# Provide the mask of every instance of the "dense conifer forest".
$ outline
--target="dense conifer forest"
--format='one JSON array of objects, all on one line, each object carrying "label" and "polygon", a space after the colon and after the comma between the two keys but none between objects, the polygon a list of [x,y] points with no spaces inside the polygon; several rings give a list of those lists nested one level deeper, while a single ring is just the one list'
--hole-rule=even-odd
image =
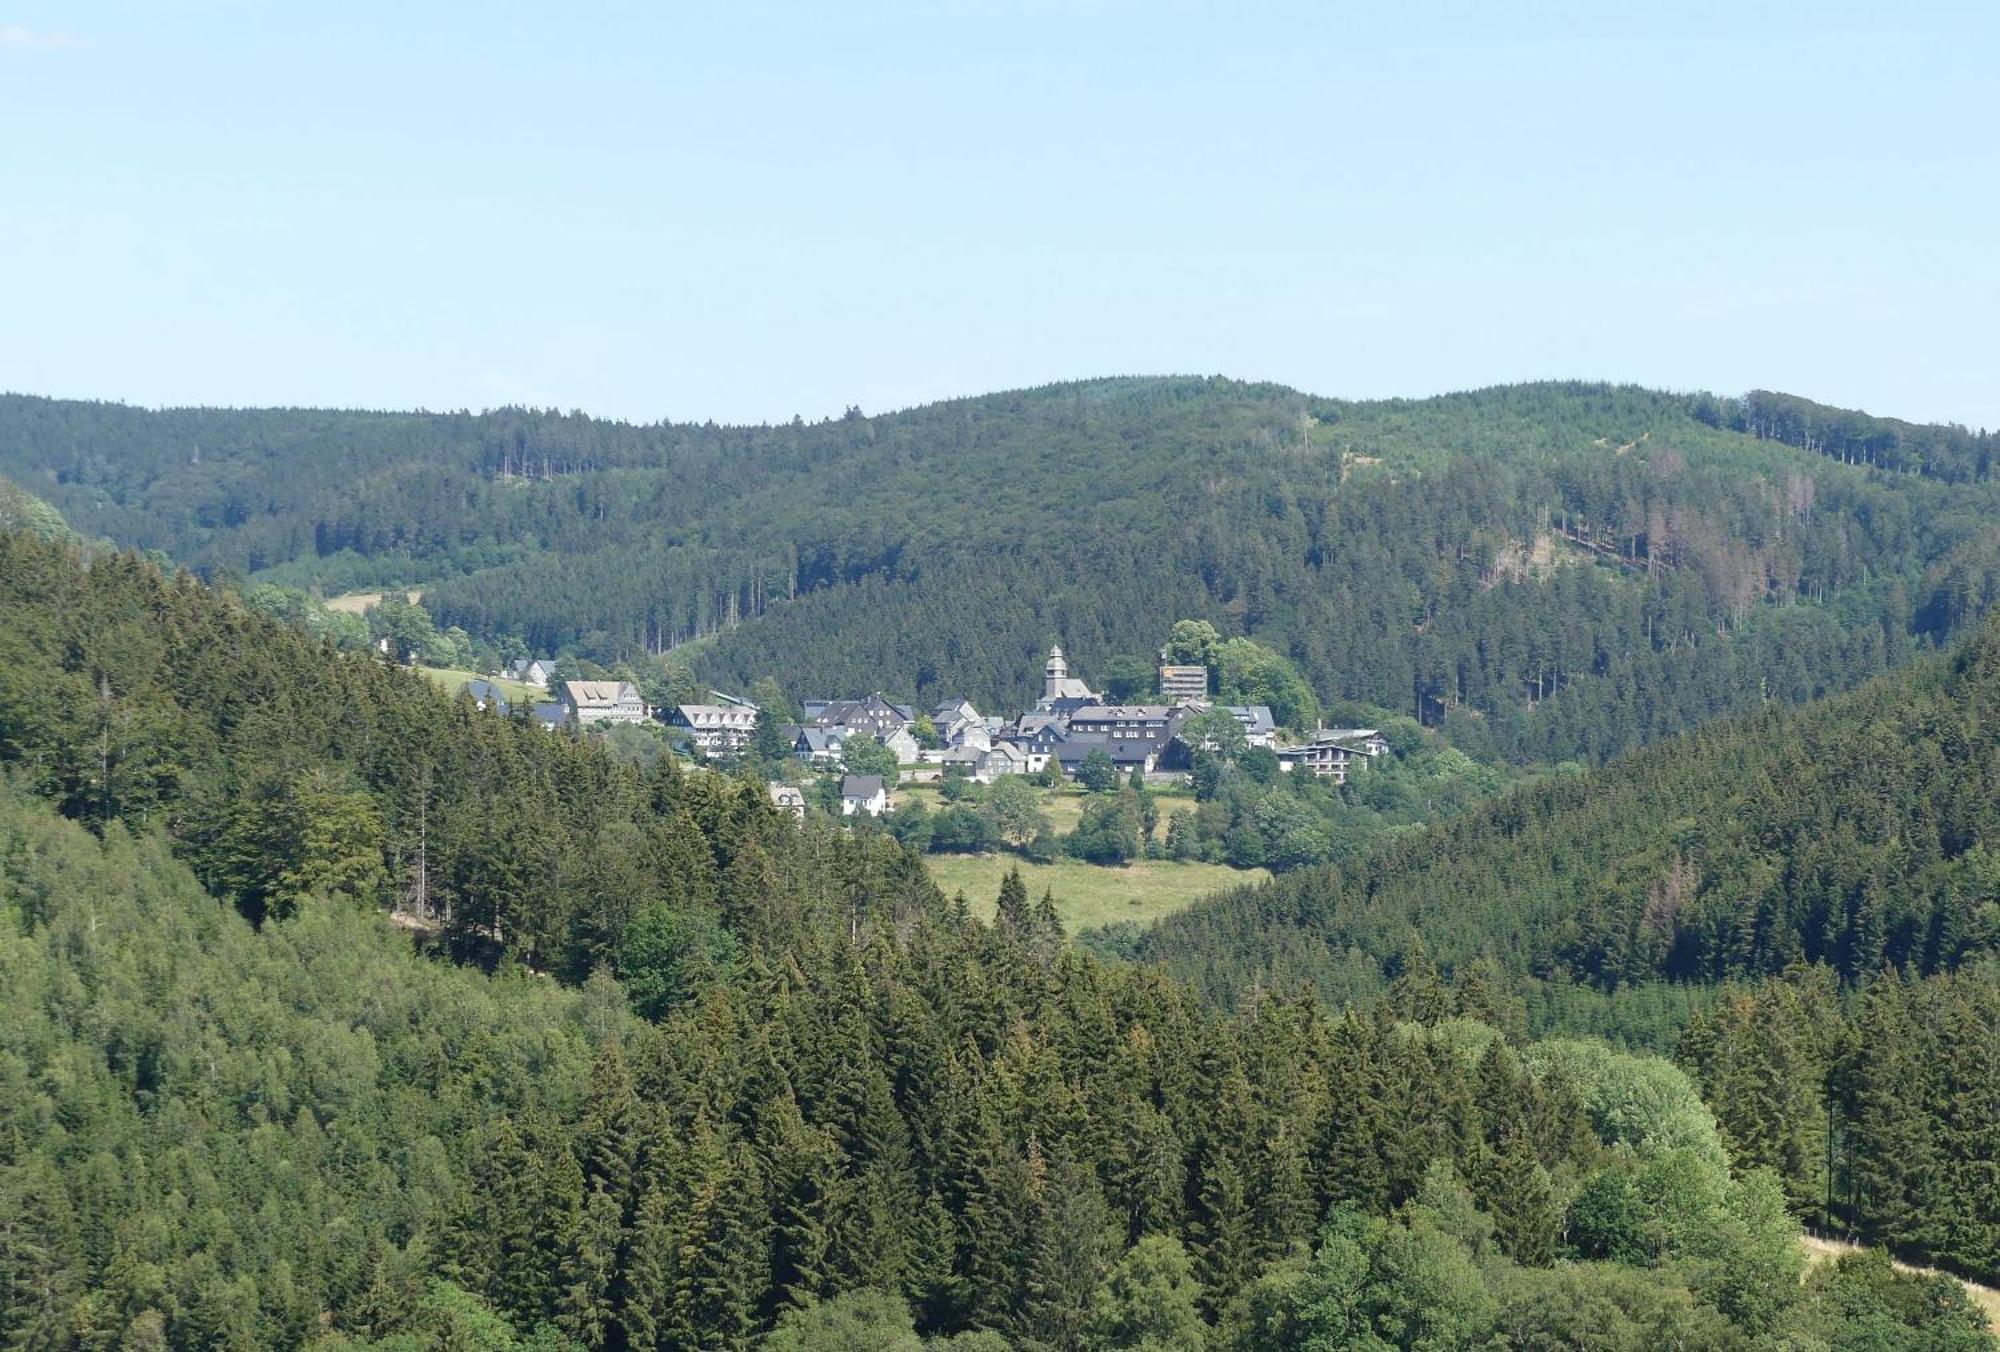
[{"label": "dense conifer forest", "polygon": [[[24,1347],[1140,1347],[1989,1346],[1960,1287],[1862,1255],[1805,1272],[1796,1226],[1816,1203],[1814,1077],[1854,1084],[1837,1203],[1895,1241],[1972,1265],[1992,1232],[1963,1143],[1991,1086],[1939,1047],[1991,1031],[1990,981],[1959,946],[1930,950],[1926,983],[1850,1006],[1829,976],[1730,990],[1690,1026],[1677,1067],[1587,1039],[1527,1039],[1503,952],[1485,964],[1406,953],[1387,992],[1341,1011],[1303,991],[1239,992],[1231,1010],[1151,966],[1099,961],[1066,942],[1051,905],[1010,880],[988,927],[891,839],[790,822],[751,784],[663,760],[641,771],[585,741],[494,715],[137,558],[16,531],[0,538],[0,1339]],[[1848,1026],[1907,1037],[1893,1062],[1859,1063],[1842,1042]],[[1913,680],[1949,690],[1984,661],[1978,648]],[[1917,1066],[1932,1098],[1887,1092]]]},{"label": "dense conifer forest", "polygon": [[1520,386],[1424,400],[1353,403],[1218,379],[1123,379],[1052,386],[884,414],[778,426],[625,425],[554,413],[402,414],[298,410],[148,410],[17,397],[0,398],[0,471],[52,502],[81,530],[221,576],[322,589],[420,584],[437,621],[497,647],[643,666],[668,648],[693,661],[697,676],[738,689],[773,675],[787,691],[971,699],[997,709],[1017,707],[1052,638],[1100,678],[1117,658],[1147,658],[1172,619],[1190,615],[1268,642],[1295,662],[1324,703],[1371,706],[1422,719],[1481,761],[1600,761],[1713,716],[1843,690],[1964,627],[2000,589],[2000,515],[1986,434],[1893,422],[1760,392],[1737,400],[1578,384]]},{"label": "dense conifer forest", "polygon": [[[1430,962],[1515,992],[1534,1027],[1597,1021],[1664,1043],[1686,1021],[1677,1052],[1707,1089],[1737,1154],[1781,1169],[1795,1204],[1824,1221],[1993,1279],[2000,1265],[2000,882],[1990,844],[2000,827],[1995,735],[2000,726],[2000,626],[1989,625],[1954,650],[1814,706],[1723,722],[1590,773],[1526,786],[1428,831],[1383,844],[1349,865],[1301,872],[1166,919],[1132,945],[1135,956],[1163,963],[1224,1003],[1309,984],[1333,1002],[1362,998]],[[1760,977],[1711,1005],[1695,993]]]}]

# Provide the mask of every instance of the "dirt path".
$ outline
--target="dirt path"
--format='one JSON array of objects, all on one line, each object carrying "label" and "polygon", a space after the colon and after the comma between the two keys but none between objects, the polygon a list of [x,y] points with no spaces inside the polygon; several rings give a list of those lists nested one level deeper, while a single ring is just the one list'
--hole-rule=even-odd
[{"label": "dirt path", "polygon": [[[2000,1335],[2000,1290],[1963,1278],[1957,1278],[1975,1304],[1985,1313],[1989,1327],[1996,1335]],[[1841,1241],[1826,1239],[1807,1234],[1801,1238],[1812,1263],[1830,1261],[1848,1253],[1858,1252],[1860,1246]],[[1893,1266],[1902,1272],[1929,1275],[1935,1273],[1936,1269],[1915,1266],[1891,1259]]]}]

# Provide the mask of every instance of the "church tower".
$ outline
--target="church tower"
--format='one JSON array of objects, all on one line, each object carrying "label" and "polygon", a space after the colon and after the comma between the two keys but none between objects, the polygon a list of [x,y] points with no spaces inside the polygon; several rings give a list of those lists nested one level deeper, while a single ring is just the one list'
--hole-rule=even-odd
[{"label": "church tower", "polygon": [[1053,701],[1063,696],[1068,673],[1068,665],[1060,646],[1055,644],[1050,650],[1045,667],[1044,701]]}]

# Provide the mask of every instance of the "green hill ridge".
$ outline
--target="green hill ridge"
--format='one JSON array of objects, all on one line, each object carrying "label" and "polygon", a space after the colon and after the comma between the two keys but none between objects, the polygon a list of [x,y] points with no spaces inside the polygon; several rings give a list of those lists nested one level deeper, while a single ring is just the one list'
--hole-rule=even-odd
[{"label": "green hill ridge", "polygon": [[1796,701],[1849,686],[1968,622],[2000,587],[2000,517],[1984,434],[1899,424],[1766,393],[1730,401],[1576,382],[1518,386],[1417,400],[1358,403],[1216,378],[1132,378],[1072,383],[808,424],[636,426],[526,410],[463,414],[174,409],[0,397],[0,470],[47,497],[83,531],[163,553],[202,572],[342,590],[419,583],[438,621],[486,639],[642,668],[680,645],[702,679],[739,689],[768,674],[797,696],[886,690],[917,699],[967,696],[1002,710],[1025,701],[1047,643],[1059,639],[1089,676],[1121,655],[1147,657],[1181,616],[1261,638],[1296,662],[1324,702],[1385,708],[1441,725],[1478,759],[1595,761],[1769,697]]}]

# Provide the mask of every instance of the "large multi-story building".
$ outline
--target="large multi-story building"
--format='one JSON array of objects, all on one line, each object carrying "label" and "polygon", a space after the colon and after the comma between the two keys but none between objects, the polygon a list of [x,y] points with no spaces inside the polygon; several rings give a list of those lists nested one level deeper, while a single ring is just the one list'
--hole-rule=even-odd
[{"label": "large multi-story building", "polygon": [[571,681],[563,683],[560,699],[567,721],[579,726],[612,722],[642,723],[647,715],[646,706],[635,685],[626,681]]},{"label": "large multi-story building", "polygon": [[1320,728],[1310,741],[1296,746],[1278,748],[1276,752],[1282,768],[1288,771],[1300,770],[1344,784],[1352,770],[1387,751],[1387,743],[1375,729],[1330,729]]},{"label": "large multi-story building", "polygon": [[1158,668],[1160,692],[1170,703],[1205,699],[1208,693],[1209,673],[1206,666],[1163,663]]},{"label": "large multi-story building", "polygon": [[750,704],[683,704],[675,707],[668,719],[671,726],[686,729],[694,746],[708,756],[734,756],[748,746],[755,733],[758,710]]},{"label": "large multi-story building", "polygon": [[1166,705],[1089,705],[1077,709],[1070,716],[1068,727],[1072,733],[1100,734],[1113,739],[1146,741],[1162,748],[1170,738],[1174,707]]}]

